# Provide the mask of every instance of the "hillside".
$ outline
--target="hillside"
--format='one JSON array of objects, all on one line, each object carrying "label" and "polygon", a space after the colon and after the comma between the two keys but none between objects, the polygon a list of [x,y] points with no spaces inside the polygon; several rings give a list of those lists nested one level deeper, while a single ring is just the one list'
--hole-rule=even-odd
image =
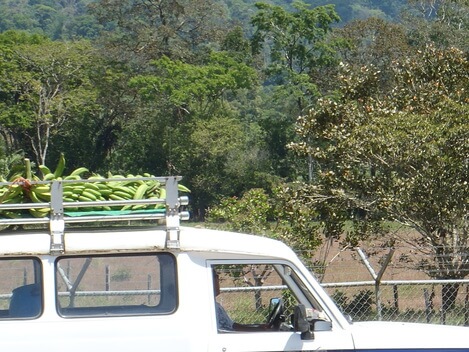
[{"label": "hillside", "polygon": [[[0,33],[9,30],[24,30],[34,33],[44,34],[55,40],[62,40],[80,38],[96,38],[101,28],[97,21],[87,12],[87,6],[96,0],[64,0],[60,1],[48,0],[31,0],[27,1],[7,0],[0,0]],[[343,24],[355,19],[371,17],[378,17],[393,20],[398,19],[400,10],[407,0],[396,0],[383,2],[376,0],[304,0],[313,7],[329,4],[334,4]],[[250,18],[255,10],[254,5],[258,0],[221,0],[231,21],[235,23],[240,23],[248,27]],[[282,6],[291,9],[293,2],[288,0],[269,0],[264,2]]]}]

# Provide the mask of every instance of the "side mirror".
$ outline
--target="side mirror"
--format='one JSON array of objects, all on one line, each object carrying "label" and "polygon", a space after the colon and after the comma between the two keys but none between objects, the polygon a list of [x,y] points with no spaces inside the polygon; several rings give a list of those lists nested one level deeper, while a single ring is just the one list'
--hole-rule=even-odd
[{"label": "side mirror", "polygon": [[331,331],[332,329],[332,323],[329,321],[320,320],[316,320],[313,324],[314,328],[312,329],[315,331]]},{"label": "side mirror", "polygon": [[300,332],[301,334],[301,339],[304,340],[313,340],[314,336],[313,332],[311,332],[310,328],[310,324],[308,320],[307,319],[306,309],[304,305],[300,304],[294,308],[293,321],[294,330]]},{"label": "side mirror", "polygon": [[280,298],[278,298],[274,297],[276,298],[271,298],[270,301],[269,308],[269,312],[270,312],[279,304],[280,300]]}]

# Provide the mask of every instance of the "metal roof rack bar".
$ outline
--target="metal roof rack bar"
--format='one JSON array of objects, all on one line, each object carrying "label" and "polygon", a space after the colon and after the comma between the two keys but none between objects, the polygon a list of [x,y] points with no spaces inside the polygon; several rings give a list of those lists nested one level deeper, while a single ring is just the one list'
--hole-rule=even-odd
[{"label": "metal roof rack bar", "polygon": [[[179,232],[180,220],[189,220],[189,212],[181,211],[180,207],[188,204],[188,197],[179,195],[178,182],[183,178],[179,176],[169,176],[167,177],[152,177],[85,179],[75,180],[31,181],[0,182],[0,186],[10,186],[14,184],[21,184],[26,182],[30,185],[39,184],[50,184],[51,195],[50,202],[35,203],[31,202],[25,203],[0,204],[0,213],[5,210],[13,211],[35,209],[49,209],[49,216],[39,217],[31,217],[23,215],[16,218],[0,218],[0,225],[20,225],[49,224],[51,239],[51,252],[61,252],[65,251],[64,236],[66,224],[71,223],[82,223],[119,221],[157,220],[159,225],[164,219],[163,227],[167,233],[167,246],[173,248],[179,248]],[[87,182],[97,183],[102,182],[117,182],[146,181],[148,180],[159,181],[165,188],[165,198],[152,199],[106,200],[75,202],[63,202],[63,184],[69,184]],[[128,210],[124,211],[116,210],[88,210],[80,211],[76,208],[88,208],[113,207],[143,205],[155,206],[159,204],[163,207],[159,209],[138,211]]]}]

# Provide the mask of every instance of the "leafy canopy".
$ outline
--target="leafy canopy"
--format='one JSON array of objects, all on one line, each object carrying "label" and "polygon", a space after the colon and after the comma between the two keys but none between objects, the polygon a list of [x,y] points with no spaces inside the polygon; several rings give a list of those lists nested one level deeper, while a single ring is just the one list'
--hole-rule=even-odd
[{"label": "leafy canopy", "polygon": [[[371,67],[364,67],[357,72],[344,65],[341,80],[341,96],[337,99],[324,99],[308,114],[298,120],[298,133],[304,142],[291,143],[291,148],[305,155],[313,155],[320,165],[315,187],[316,195],[322,195],[315,204],[328,204],[330,208],[325,220],[326,224],[344,224],[347,220],[354,223],[354,231],[350,231],[348,241],[354,245],[359,239],[371,234],[387,220],[397,221],[413,228],[422,235],[422,242],[449,255],[437,260],[446,261],[456,253],[466,252],[469,246],[468,239],[469,166],[466,159],[469,154],[468,105],[469,63],[464,53],[457,49],[439,50],[430,46],[412,56],[392,63],[393,83],[392,89],[384,91],[379,88],[380,73]],[[446,263],[451,270],[437,272],[444,277],[462,277],[469,273],[469,264],[464,260]],[[312,193],[303,196],[311,199]],[[438,262],[442,269],[446,266]]]}]

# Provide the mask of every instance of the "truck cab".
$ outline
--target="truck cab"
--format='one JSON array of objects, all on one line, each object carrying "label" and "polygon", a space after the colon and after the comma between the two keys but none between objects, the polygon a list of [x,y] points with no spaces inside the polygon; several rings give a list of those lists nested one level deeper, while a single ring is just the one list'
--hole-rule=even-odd
[{"label": "truck cab", "polygon": [[[464,327],[451,327],[403,323],[351,323],[340,311],[315,278],[290,248],[281,242],[265,237],[192,227],[181,226],[180,220],[187,218],[184,207],[188,200],[178,194],[178,177],[158,178],[165,186],[165,199],[149,200],[164,205],[164,211],[107,213],[92,211],[70,214],[65,209],[78,206],[63,201],[61,195],[63,181],[53,181],[51,185],[52,197],[50,204],[23,204],[18,207],[47,207],[51,211],[48,216],[38,219],[27,218],[1,219],[0,224],[9,228],[0,232],[0,350],[5,351],[161,351],[239,351],[396,350],[469,351],[468,329]],[[10,230],[11,226],[24,225],[29,229]],[[110,207],[122,202],[107,202]]]}]

